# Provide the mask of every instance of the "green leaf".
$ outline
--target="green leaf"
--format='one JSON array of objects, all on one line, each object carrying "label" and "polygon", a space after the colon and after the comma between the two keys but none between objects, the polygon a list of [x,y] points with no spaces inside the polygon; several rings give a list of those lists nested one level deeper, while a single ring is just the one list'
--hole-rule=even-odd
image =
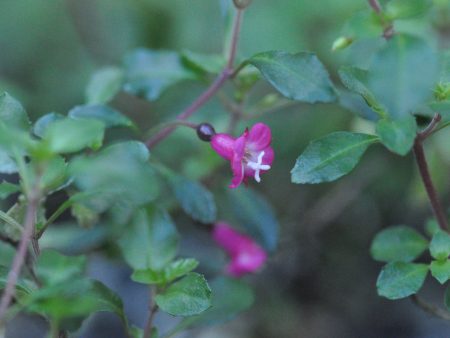
[{"label": "green leaf", "polygon": [[236,218],[236,223],[243,227],[250,236],[254,238],[267,250],[272,252],[276,249],[278,240],[279,224],[274,211],[272,207],[266,199],[261,195],[250,189],[242,189],[238,191],[228,192],[228,200],[232,209],[234,217]]},{"label": "green leaf", "polygon": [[366,82],[367,84],[368,71],[353,67],[342,67],[339,71],[339,75],[343,84],[344,84],[347,89],[360,95],[361,95],[369,107],[370,107],[381,117],[388,116],[384,109],[376,99],[371,91],[367,87]]},{"label": "green leaf", "polygon": [[291,99],[310,103],[321,102],[333,102],[336,98],[334,87],[324,66],[314,54],[305,52],[301,53],[293,54],[281,51],[271,51],[256,54],[246,62],[251,64],[260,70],[264,77],[284,96]]},{"label": "green leaf", "polygon": [[177,175],[168,180],[177,200],[185,212],[195,220],[206,224],[215,222],[216,218],[217,210],[213,194],[200,184]]},{"label": "green leaf", "polygon": [[402,117],[414,112],[419,106],[425,103],[428,99],[432,97],[434,87],[438,79],[438,59],[436,53],[432,47],[425,41],[416,37],[397,34],[391,39],[375,54],[372,65],[369,70],[368,83],[368,87],[373,93],[378,100],[387,110],[392,117],[397,118]]},{"label": "green leaf", "polygon": [[125,83],[123,89],[127,92],[137,96],[145,98],[151,101],[158,99],[165,90],[171,86],[183,80],[191,79],[195,79],[195,75],[183,67],[180,56],[177,53],[169,51],[157,51],[145,49],[137,49],[126,56],[124,61],[125,71]]},{"label": "green leaf", "polygon": [[20,191],[20,186],[15,184],[12,184],[8,182],[2,181],[4,182],[0,183],[0,199],[6,199],[8,196],[12,194]]},{"label": "green leaf", "polygon": [[100,281],[92,280],[91,285],[90,294],[94,299],[96,303],[95,312],[109,312],[117,314],[123,323],[128,326],[127,318],[124,312],[123,303],[120,297],[114,292],[102,283]]},{"label": "green leaf", "polygon": [[138,206],[145,204],[155,199],[158,193],[158,184],[155,172],[147,162],[149,157],[149,152],[145,145],[136,141],[128,141],[115,144],[107,147],[98,153],[92,156],[81,156],[71,161],[69,165],[69,173],[73,176],[76,186],[85,193],[77,202],[81,202],[84,197],[87,204],[99,206],[98,211],[104,211],[113,203],[120,201],[124,201],[133,205]]},{"label": "green leaf", "polygon": [[216,74],[220,73],[226,64],[226,59],[222,55],[212,54],[211,55],[203,54],[198,53],[186,50],[181,53],[181,59],[183,63],[186,67],[199,74],[204,75],[205,73]]},{"label": "green leaf", "polygon": [[219,277],[211,282],[212,296],[212,304],[210,308],[194,319],[196,325],[206,325],[216,324],[230,320],[240,313],[250,308],[254,301],[254,294],[252,289],[245,283],[241,280],[225,277]]},{"label": "green leaf", "polygon": [[41,138],[45,136],[44,135],[49,125],[56,121],[65,119],[64,115],[52,112],[42,116],[36,121],[33,127],[33,133],[37,136]]},{"label": "green leaf", "polygon": [[17,166],[14,160],[4,151],[3,152],[0,148],[0,173],[8,174],[12,174],[17,172]]},{"label": "green leaf", "polygon": [[376,129],[377,135],[380,137],[381,143],[393,152],[403,156],[407,154],[411,149],[414,143],[416,137],[417,127],[415,119],[411,114],[397,120],[383,119],[377,122]]},{"label": "green leaf", "polygon": [[137,282],[145,284],[152,284],[163,285],[183,276],[195,269],[198,265],[198,261],[189,257],[188,259],[180,259],[172,262],[161,270],[154,270],[150,269],[142,270],[137,270],[132,273],[131,279]]},{"label": "green leaf", "polygon": [[393,20],[398,19],[405,19],[417,16],[426,13],[428,9],[430,9],[432,5],[432,1],[428,0],[392,0],[387,3],[385,13],[389,18]]},{"label": "green leaf", "polygon": [[301,184],[308,183],[312,184],[333,181],[349,173],[358,163],[361,157],[369,146],[379,140],[376,136],[357,133],[345,132],[334,132],[320,139],[311,142],[300,157],[298,158],[294,167],[291,171],[291,178],[292,182]]},{"label": "green leaf", "polygon": [[104,132],[104,124],[95,120],[76,120],[69,118],[56,121],[48,125],[43,138],[47,142],[49,150],[55,153],[68,153],[77,152],[87,147],[95,149],[99,147],[102,143]]},{"label": "green leaf", "polygon": [[422,254],[426,249],[428,245],[427,241],[420,233],[409,227],[401,225],[388,228],[380,232],[375,236],[370,249],[372,257],[377,261],[390,262],[398,261],[407,262],[411,262]]},{"label": "green leaf", "polygon": [[133,218],[126,231],[118,241],[125,259],[130,266],[137,270],[149,269],[156,270],[162,269],[176,256],[179,240],[179,236],[175,227],[167,212],[155,208],[139,209],[134,215]]},{"label": "green leaf", "polygon": [[195,273],[189,273],[188,275],[171,285],[162,293],[157,295],[155,298],[156,303],[161,310],[175,316],[192,316],[203,312],[211,306],[211,291],[206,280],[202,275]]},{"label": "green leaf", "polygon": [[122,85],[124,76],[122,70],[116,67],[106,67],[96,71],[92,76],[86,89],[86,102],[89,104],[103,104],[107,103],[113,99],[120,90]]},{"label": "green leaf", "polygon": [[425,232],[426,232],[428,236],[433,237],[440,229],[439,225],[436,220],[431,218],[432,219],[428,219],[425,224]]},{"label": "green leaf", "polygon": [[367,39],[379,37],[382,35],[383,28],[379,18],[373,10],[369,9],[365,9],[354,14],[346,23],[342,31],[342,35],[352,40],[361,39]]},{"label": "green leaf", "polygon": [[67,164],[62,156],[55,156],[47,162],[46,166],[41,179],[41,189],[45,191],[53,191],[56,189],[61,187],[66,182],[67,178]]},{"label": "green leaf", "polygon": [[400,262],[391,262],[383,267],[377,279],[377,289],[379,295],[392,300],[404,298],[416,293],[417,293],[424,283],[428,270],[428,266],[425,264],[420,264]]},{"label": "green leaf", "polygon": [[14,98],[5,92],[0,95],[0,121],[4,123],[8,126],[24,130],[28,130],[30,123],[27,115],[22,105]]},{"label": "green leaf", "polygon": [[431,256],[438,260],[445,260],[449,257],[450,253],[450,235],[446,232],[441,230],[437,232],[436,232],[433,237],[430,244],[430,252]]},{"label": "green leaf", "polygon": [[440,284],[444,284],[446,282],[450,279],[450,260],[446,259],[448,260],[440,261],[432,261],[430,265],[430,269],[432,276],[438,280]]},{"label": "green leaf", "polygon": [[69,281],[74,278],[82,276],[86,266],[86,256],[65,256],[53,250],[44,250],[40,255],[36,265],[36,273],[39,279],[46,285],[54,284],[58,284]]},{"label": "green leaf", "polygon": [[183,319],[177,326],[170,331],[172,335],[193,326],[199,326],[219,324],[230,320],[240,313],[250,308],[254,301],[254,294],[252,289],[245,283],[241,280],[221,276],[214,279],[210,284],[212,291],[211,307],[199,315]]},{"label": "green leaf", "polygon": [[134,123],[130,119],[119,112],[107,106],[103,105],[85,105],[81,106],[77,106],[70,110],[68,114],[70,118],[77,119],[92,119],[97,120],[103,122],[106,128],[114,127],[118,126],[133,127]]},{"label": "green leaf", "polygon": [[19,155],[31,152],[36,149],[36,141],[31,138],[28,132],[23,131],[12,127],[7,125],[0,121],[0,152],[4,152],[8,155],[13,157]]}]

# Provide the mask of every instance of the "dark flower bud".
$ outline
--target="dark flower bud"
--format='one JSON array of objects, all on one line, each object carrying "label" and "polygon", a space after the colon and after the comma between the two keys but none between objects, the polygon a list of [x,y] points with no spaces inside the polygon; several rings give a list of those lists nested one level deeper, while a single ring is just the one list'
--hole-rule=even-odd
[{"label": "dark flower bud", "polygon": [[208,142],[210,142],[212,138],[216,133],[214,128],[211,124],[207,123],[202,123],[198,125],[196,129],[198,137],[202,140]]},{"label": "dark flower bud", "polygon": [[239,8],[240,9],[244,9],[250,5],[252,1],[253,0],[233,0],[235,7]]}]

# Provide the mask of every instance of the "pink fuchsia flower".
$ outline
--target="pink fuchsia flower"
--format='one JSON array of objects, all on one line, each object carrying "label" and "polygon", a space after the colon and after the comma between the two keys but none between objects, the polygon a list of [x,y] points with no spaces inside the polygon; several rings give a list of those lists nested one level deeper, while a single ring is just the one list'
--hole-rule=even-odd
[{"label": "pink fuchsia flower", "polygon": [[230,276],[239,277],[248,273],[253,273],[260,269],[267,259],[267,255],[264,249],[253,240],[252,238],[240,233],[224,222],[220,222],[215,224],[212,235],[216,243],[224,249],[231,258],[231,262],[226,266],[226,271]]},{"label": "pink fuchsia flower", "polygon": [[213,135],[211,139],[211,146],[219,155],[230,162],[233,173],[233,177],[230,188],[235,188],[252,176],[257,182],[261,181],[260,175],[269,170],[274,159],[274,152],[270,145],[271,141],[271,131],[269,127],[262,123],[256,123],[250,130],[246,129],[240,137],[234,138],[227,134],[221,133]]}]

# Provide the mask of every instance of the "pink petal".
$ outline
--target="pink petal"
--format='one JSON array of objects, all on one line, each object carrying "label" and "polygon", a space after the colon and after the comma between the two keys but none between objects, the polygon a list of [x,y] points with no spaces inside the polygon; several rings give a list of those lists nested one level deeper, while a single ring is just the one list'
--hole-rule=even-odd
[{"label": "pink petal", "polygon": [[211,145],[214,150],[222,157],[227,160],[228,160],[232,161],[234,153],[234,149],[233,151],[235,141],[234,138],[229,135],[225,134],[220,134],[220,133],[214,135],[211,140]]},{"label": "pink petal", "polygon": [[259,270],[265,262],[267,258],[266,252],[258,245],[254,242],[251,242],[236,255],[233,256],[230,264],[226,267],[226,272],[235,277],[239,277],[247,273],[253,273]]},{"label": "pink petal", "polygon": [[270,145],[271,141],[271,132],[270,128],[266,125],[262,123],[256,123],[251,129],[248,136],[247,141],[247,146],[250,150],[255,151],[261,151]]},{"label": "pink petal", "polygon": [[273,163],[274,157],[274,152],[272,148],[273,147],[267,147],[264,151],[265,153],[262,159],[262,164],[266,165],[270,165]]},{"label": "pink petal", "polygon": [[245,147],[246,141],[245,132],[244,135],[238,138],[234,143],[233,154],[234,152],[233,158],[231,162],[231,166],[233,174],[233,178],[231,183],[230,188],[237,188],[242,182],[244,178],[244,168],[243,159],[245,152]]},{"label": "pink petal", "polygon": [[234,229],[226,223],[220,222],[215,224],[213,231],[212,236],[216,243],[220,246],[231,256],[238,254],[241,249],[247,245],[247,241],[246,237]]}]

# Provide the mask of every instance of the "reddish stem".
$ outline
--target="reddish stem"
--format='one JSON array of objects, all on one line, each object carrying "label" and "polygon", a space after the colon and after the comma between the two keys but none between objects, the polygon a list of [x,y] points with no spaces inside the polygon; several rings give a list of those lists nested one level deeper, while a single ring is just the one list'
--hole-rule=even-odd
[{"label": "reddish stem", "polygon": [[0,302],[0,323],[2,322],[12,299],[15,293],[15,287],[27,254],[28,246],[31,240],[35,226],[36,217],[39,200],[37,189],[35,189],[30,195],[28,199],[28,204],[26,212],[24,228],[20,242],[9,273],[5,289]]},{"label": "reddish stem", "polygon": [[[241,24],[243,10],[238,9],[235,17],[232,36],[227,64],[223,70],[209,87],[188,107],[175,119],[183,121],[187,119],[191,116],[213,96],[216,94],[216,93],[233,74],[233,67],[236,55],[237,47]],[[172,133],[176,128],[176,126],[172,126],[163,129],[148,140],[146,144],[148,148],[152,148]]]},{"label": "reddish stem", "polygon": [[423,146],[423,142],[433,131],[439,122],[441,118],[440,114],[436,114],[427,128],[425,128],[422,132],[418,133],[414,143],[413,149],[418,166],[421,177],[424,185],[435,217],[439,225],[442,230],[448,231],[449,229],[447,218],[443,208],[438,197],[438,195],[432,181],[425,155]]}]

